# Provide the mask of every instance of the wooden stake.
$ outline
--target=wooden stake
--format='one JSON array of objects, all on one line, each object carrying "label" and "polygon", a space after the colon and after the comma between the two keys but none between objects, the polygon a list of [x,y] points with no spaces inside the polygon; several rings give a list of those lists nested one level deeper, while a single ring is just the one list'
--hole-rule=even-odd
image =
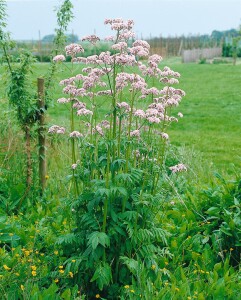
[{"label": "wooden stake", "polygon": [[44,115],[45,109],[44,88],[44,80],[43,78],[39,78],[37,79],[38,91],[38,100],[39,120],[38,134],[39,148],[39,178],[40,194],[42,195],[46,186],[46,148],[45,127],[45,113]]}]

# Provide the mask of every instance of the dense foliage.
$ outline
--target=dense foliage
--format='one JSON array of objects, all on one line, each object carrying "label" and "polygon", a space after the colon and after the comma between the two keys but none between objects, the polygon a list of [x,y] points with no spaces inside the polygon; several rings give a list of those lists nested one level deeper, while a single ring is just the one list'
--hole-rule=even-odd
[{"label": "dense foliage", "polygon": [[[66,0],[59,11],[56,48],[46,81],[47,94],[45,95],[50,105],[51,91],[57,69],[62,73],[65,66],[68,77],[59,81],[65,95],[57,100],[60,109],[66,116],[62,118],[64,124],[54,125],[51,115],[48,142],[50,172],[53,177],[45,176],[49,183],[44,193],[39,194],[35,184],[38,180],[36,172],[31,173],[31,189],[26,197],[21,197],[27,188],[20,183],[23,171],[23,160],[16,148],[21,141],[17,125],[30,127],[34,123],[31,104],[34,99],[29,88],[29,72],[33,57],[26,53],[13,68],[7,52],[9,43],[5,44],[5,58],[10,67],[10,80],[8,95],[12,107],[8,108],[0,121],[0,129],[5,142],[0,149],[0,290],[3,299],[139,299],[153,300],[166,299],[238,299],[240,294],[241,220],[240,204],[241,198],[241,178],[238,172],[232,181],[217,173],[204,180],[209,174],[205,171],[196,175],[197,163],[193,162],[189,154],[184,154],[170,144],[169,134],[171,128],[178,125],[183,116],[178,107],[185,94],[183,90],[172,87],[179,83],[180,74],[166,66],[162,68],[160,55],[150,55],[150,46],[146,41],[133,39],[133,20],[109,19],[104,21],[117,35],[107,37],[111,51],[96,52],[100,40],[95,34],[82,38],[83,44],[71,44],[65,48],[65,55],[60,54],[68,21],[72,18],[72,3]],[[83,55],[88,42],[95,51],[91,56]],[[32,154],[31,163],[36,164],[36,157]],[[34,130],[31,137],[35,143]],[[36,151],[36,147],[32,146],[31,152]],[[65,65],[66,59],[72,62]]]}]

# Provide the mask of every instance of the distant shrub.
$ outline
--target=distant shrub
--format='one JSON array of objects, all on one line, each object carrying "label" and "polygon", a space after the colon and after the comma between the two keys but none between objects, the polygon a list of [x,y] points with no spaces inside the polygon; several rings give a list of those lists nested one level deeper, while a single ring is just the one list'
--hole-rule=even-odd
[{"label": "distant shrub", "polygon": [[206,64],[207,63],[207,59],[205,58],[200,58],[199,63],[200,64]]},{"label": "distant shrub", "polygon": [[227,64],[231,62],[227,59],[218,58],[214,58],[212,62],[214,64]]}]

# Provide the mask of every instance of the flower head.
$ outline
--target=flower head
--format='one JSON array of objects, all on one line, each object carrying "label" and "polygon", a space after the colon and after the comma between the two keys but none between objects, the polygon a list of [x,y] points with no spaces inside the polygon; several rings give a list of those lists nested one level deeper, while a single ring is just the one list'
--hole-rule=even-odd
[{"label": "flower head", "polygon": [[56,133],[57,134],[64,134],[65,132],[65,128],[63,127],[61,127],[57,125],[54,125],[50,127],[48,131],[48,133],[52,134]]},{"label": "flower head", "polygon": [[96,42],[100,41],[100,38],[95,35],[88,35],[90,36],[86,36],[82,38],[82,41],[88,41],[93,44],[96,44]]},{"label": "flower head", "polygon": [[66,60],[65,56],[63,55],[56,55],[53,59],[54,62],[62,62]]},{"label": "flower head", "polygon": [[81,133],[77,131],[72,131],[74,132],[71,132],[69,136],[71,137],[69,138],[79,138],[83,137],[83,133],[82,135]]},{"label": "flower head", "polygon": [[78,53],[84,52],[84,50],[82,46],[78,44],[72,43],[74,44],[71,44],[65,47],[66,55],[74,57]]},{"label": "flower head", "polygon": [[183,164],[181,163],[174,166],[168,168],[172,171],[172,173],[182,172],[183,171],[187,171],[187,167]]}]

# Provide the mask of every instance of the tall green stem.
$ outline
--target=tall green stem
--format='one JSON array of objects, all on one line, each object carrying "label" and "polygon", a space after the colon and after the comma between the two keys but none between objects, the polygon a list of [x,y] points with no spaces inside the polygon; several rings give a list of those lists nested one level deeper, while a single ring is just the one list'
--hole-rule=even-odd
[{"label": "tall green stem", "polygon": [[132,123],[133,113],[135,93],[134,95],[134,88],[132,91],[131,99],[130,112],[128,128],[128,140],[126,154],[126,171],[125,169],[126,173],[128,170],[128,166],[130,155],[130,135]]}]

